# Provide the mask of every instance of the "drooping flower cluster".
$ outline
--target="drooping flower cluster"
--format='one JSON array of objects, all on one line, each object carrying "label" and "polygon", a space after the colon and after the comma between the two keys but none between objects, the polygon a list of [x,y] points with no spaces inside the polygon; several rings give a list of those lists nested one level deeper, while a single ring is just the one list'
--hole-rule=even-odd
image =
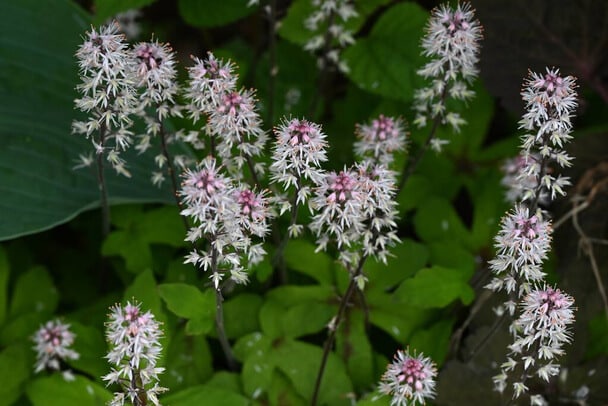
[{"label": "drooping flower cluster", "polygon": [[234,68],[231,63],[216,59],[210,52],[208,58],[204,60],[194,58],[195,65],[189,68],[189,81],[186,95],[190,101],[188,108],[191,116],[195,121],[199,119],[201,115],[207,116],[206,131],[211,138],[212,154],[216,153],[231,176],[238,180],[243,176],[243,169],[246,165],[254,172],[254,176],[263,173],[263,165],[259,163],[254,163],[252,159],[262,154],[268,136],[262,128],[262,123],[255,104],[254,91],[236,88],[237,76],[233,73]]},{"label": "drooping flower cluster", "polygon": [[[515,178],[521,185],[512,191],[519,199],[513,212],[503,219],[500,232],[495,239],[497,257],[489,263],[494,277],[487,287],[496,291],[505,290],[510,296],[499,312],[506,310],[513,318],[518,307],[521,313],[510,325],[509,329],[514,339],[508,359],[501,367],[501,371],[494,379],[496,389],[503,392],[511,381],[515,399],[527,392],[526,379],[535,375],[547,381],[559,373],[559,365],[554,360],[563,353],[562,345],[570,341],[569,325],[574,321],[572,298],[559,290],[546,287],[542,265],[547,256],[551,241],[551,228],[549,222],[544,219],[547,215],[538,207],[539,203],[553,199],[559,194],[564,195],[563,187],[570,183],[558,173],[556,177],[550,164],[556,161],[560,167],[570,166],[571,158],[563,150],[563,145],[570,139],[571,119],[576,103],[575,80],[571,77],[560,77],[558,70],[547,70],[545,76],[530,72],[525,82],[522,94],[527,110],[520,123],[520,128],[530,132],[522,137],[522,152],[514,165]],[[531,398],[535,403],[541,398],[534,394]]]},{"label": "drooping flower cluster", "polygon": [[[74,121],[72,128],[73,133],[83,134],[91,138],[96,154],[104,155],[116,172],[125,176],[130,176],[125,162],[120,156],[120,152],[126,150],[132,142],[132,133],[129,129],[133,123],[130,117],[137,103],[135,96],[134,62],[124,41],[124,36],[117,33],[117,24],[110,24],[97,30],[93,28],[86,35],[85,42],[78,48],[77,55],[82,83],[76,86],[82,97],[75,100],[76,107],[89,115],[87,121]],[[91,158],[81,157],[84,166],[92,162]]]},{"label": "drooping flower cluster", "polygon": [[264,237],[268,231],[268,219],[272,216],[264,193],[258,193],[243,185],[235,187],[231,179],[222,174],[214,158],[208,156],[193,170],[189,169],[184,173],[182,187],[180,193],[184,207],[181,214],[190,217],[194,224],[188,232],[186,240],[193,242],[207,242],[209,246],[205,248],[194,248],[186,259],[186,263],[192,263],[211,273],[210,277],[217,289],[225,273],[238,283],[246,283],[248,279],[241,260],[243,255],[251,265],[260,261],[265,253],[260,243],[254,243],[250,236]]},{"label": "drooping flower cluster", "polygon": [[60,320],[51,320],[37,330],[32,339],[35,344],[36,355],[35,372],[37,373],[44,370],[61,371],[65,380],[73,380],[74,378],[70,370],[62,368],[62,363],[71,360],[75,360],[79,358],[79,354],[70,347],[74,344],[75,334],[70,331],[70,325],[62,323]]},{"label": "drooping flower cluster", "polygon": [[[415,123],[420,127],[425,126],[429,120],[441,119],[441,123],[448,123],[456,132],[466,121],[456,112],[446,111],[446,99],[451,98],[458,100],[468,100],[474,96],[474,92],[469,88],[472,81],[478,74],[478,70],[476,66],[478,61],[479,43],[482,37],[482,28],[479,21],[475,19],[474,12],[469,3],[461,3],[454,9],[444,4],[433,10],[432,15],[426,28],[426,34],[422,41],[423,54],[431,59],[417,74],[431,81],[430,86],[416,91],[414,107],[416,111]],[[438,150],[447,140],[433,140],[433,147]]]},{"label": "drooping flower cluster", "polygon": [[[309,196],[311,184],[318,184],[324,176],[324,172],[321,168],[321,163],[327,161],[326,149],[327,147],[326,136],[323,132],[320,125],[301,119],[284,119],[275,130],[276,140],[272,154],[272,164],[270,165],[271,181],[280,183],[286,191],[295,188],[293,199],[283,198],[279,201],[281,214],[289,210],[293,210],[294,206],[306,204]],[[301,233],[301,225],[296,224],[293,218],[294,224],[290,224],[290,235],[295,237]]]},{"label": "drooping flower cluster", "polygon": [[[514,343],[509,346],[512,356],[501,366],[502,372],[493,378],[497,390],[502,392],[506,387],[509,373],[520,367],[526,375],[535,375],[548,382],[551,377],[558,375],[560,369],[559,364],[554,363],[555,358],[564,354],[563,345],[571,341],[571,334],[567,328],[574,322],[574,300],[571,296],[551,287],[544,286],[527,294],[521,305],[522,313],[515,322],[516,333]],[[528,390],[523,380],[516,380],[513,384],[514,397],[519,397]]]},{"label": "drooping flower cluster", "polygon": [[350,0],[311,0],[314,7],[314,11],[304,22],[305,28],[316,34],[305,43],[304,49],[311,52],[319,54],[317,62],[320,69],[324,69],[328,63],[335,65],[343,72],[348,72],[349,68],[344,61],[340,59],[340,51],[347,46],[355,42],[352,32],[345,27],[345,23],[350,19],[358,15]]},{"label": "drooping flower cluster", "polygon": [[[175,66],[175,56],[168,44],[162,44],[156,41],[138,43],[133,50],[133,56],[135,60],[137,87],[142,89],[140,96],[137,114],[144,119],[146,126],[146,133],[138,135],[138,142],[135,148],[142,153],[150,148],[152,139],[159,136],[163,138],[160,143],[166,144],[173,140],[166,132],[163,122],[167,117],[182,117],[181,106],[175,103],[179,88],[177,81],[177,72]],[[165,180],[163,169],[167,163],[167,156],[160,150],[154,159],[160,171],[153,172],[152,177],[153,183],[159,185]],[[178,163],[182,162],[183,158],[174,159]]]},{"label": "drooping flower cluster", "polygon": [[424,405],[427,399],[432,399],[435,395],[435,379],[437,372],[436,367],[430,358],[424,357],[422,353],[417,355],[410,355],[408,350],[403,351],[399,350],[395,355],[393,362],[389,364],[387,370],[382,377],[379,389],[383,393],[391,396],[391,406],[407,406],[419,404]]},{"label": "drooping flower cluster", "polygon": [[137,302],[132,303],[128,302],[124,309],[119,303],[112,307],[106,327],[106,337],[110,347],[110,351],[106,357],[112,366],[111,372],[103,377],[108,385],[117,384],[121,387],[120,391],[114,393],[114,397],[110,404],[112,406],[121,406],[128,402],[133,405],[152,404],[157,406],[160,404],[157,397],[168,389],[158,386],[159,379],[158,375],[163,372],[164,368],[155,366],[162,350],[159,340],[163,334],[160,328],[160,324],[149,310],[144,313]]},{"label": "drooping flower cluster", "polygon": [[358,125],[356,130],[357,140],[354,145],[356,155],[363,159],[371,159],[376,162],[388,165],[393,161],[395,152],[404,150],[406,146],[406,134],[403,119],[388,117],[381,115],[376,119],[372,120],[370,124]]}]

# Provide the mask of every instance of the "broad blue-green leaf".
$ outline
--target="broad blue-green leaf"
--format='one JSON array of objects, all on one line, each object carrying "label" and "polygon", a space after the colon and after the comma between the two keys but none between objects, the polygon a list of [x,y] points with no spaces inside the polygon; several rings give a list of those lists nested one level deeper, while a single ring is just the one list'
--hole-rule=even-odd
[{"label": "broad blue-green leaf", "polygon": [[416,70],[422,66],[424,60],[420,55],[420,42],[427,19],[429,14],[416,4],[407,2],[399,4],[390,8],[375,24],[368,37],[358,39],[357,42],[344,51],[343,57],[350,69],[348,75],[351,80],[364,90],[387,97],[407,101],[412,100],[415,89],[421,86],[424,82],[416,75]]},{"label": "broad blue-green leaf", "polygon": [[170,393],[160,399],[162,403],[173,406],[189,406],[212,405],[239,406],[245,406],[249,405],[249,400],[237,393],[207,385],[193,386],[176,393]]},{"label": "broad blue-green leaf", "polygon": [[155,2],[157,0],[95,0],[95,20],[100,23],[119,13],[134,9],[139,9],[145,6],[147,6]]},{"label": "broad blue-green leaf", "polygon": [[159,285],[159,292],[161,297],[165,302],[170,311],[179,316],[189,320],[185,330],[190,334],[202,334],[207,333],[212,329],[215,311],[215,300],[213,291],[209,289],[203,292],[194,286],[178,283]]},{"label": "broad blue-green leaf", "polygon": [[470,304],[474,298],[474,292],[467,282],[467,277],[457,270],[436,266],[422,269],[414,277],[403,282],[394,294],[407,304],[422,308],[441,308],[446,306],[455,300],[460,299],[466,305]]},{"label": "broad blue-green leaf", "polygon": [[[48,229],[71,219],[83,211],[99,207],[99,193],[95,171],[91,169],[73,170],[78,154],[93,153],[91,142],[83,137],[71,134],[71,123],[76,117],[73,100],[77,97],[75,88],[79,81],[74,54],[89,26],[89,16],[70,0],[40,1],[36,0],[0,1],[0,15],[4,16],[0,28],[0,123],[0,140],[3,146],[0,150],[0,212],[12,214],[5,216],[0,224],[0,241]],[[173,199],[168,189],[159,189],[151,184],[150,175],[154,167],[153,154],[138,155],[133,152],[124,155],[133,178],[118,177],[109,170],[106,174],[111,204],[135,202],[165,202],[173,204]]]},{"label": "broad blue-green leaf", "polygon": [[238,20],[256,11],[258,7],[247,7],[248,0],[224,0],[220,1],[212,0],[178,0],[178,5],[181,17],[189,24],[199,27],[214,27],[224,25]]},{"label": "broad blue-green leaf", "polygon": [[28,378],[30,374],[33,370],[34,354],[30,346],[23,343],[19,343],[5,348],[0,352],[0,382],[3,382],[0,386],[0,404],[5,405],[10,405],[20,396],[23,384]]},{"label": "broad blue-green leaf", "polygon": [[284,257],[288,268],[310,276],[322,284],[331,284],[331,280],[333,268],[333,260],[324,252],[315,252],[317,246],[305,240],[290,240],[287,245],[284,252]]},{"label": "broad blue-green leaf", "polygon": [[15,285],[11,302],[10,311],[11,318],[29,312],[37,312],[50,315],[55,311],[59,300],[58,293],[49,274],[45,268],[41,267],[35,267],[20,276]]},{"label": "broad blue-green leaf", "polygon": [[93,382],[82,376],[76,376],[74,381],[67,381],[59,374],[54,374],[48,377],[38,378],[27,385],[26,392],[28,398],[34,406],[104,406],[113,398],[112,394],[100,384]]},{"label": "broad blue-green leaf", "polygon": [[4,248],[0,245],[0,326],[3,324],[7,315],[8,303],[9,298],[8,295],[8,283],[10,271],[8,260]]}]

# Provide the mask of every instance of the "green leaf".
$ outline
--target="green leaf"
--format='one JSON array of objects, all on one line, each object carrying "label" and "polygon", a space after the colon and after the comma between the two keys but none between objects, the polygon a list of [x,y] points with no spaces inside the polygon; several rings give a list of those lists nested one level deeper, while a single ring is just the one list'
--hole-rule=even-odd
[{"label": "green leaf", "polygon": [[0,353],[0,382],[3,382],[0,386],[0,404],[5,405],[11,405],[21,394],[23,384],[28,378],[30,374],[33,370],[32,366],[34,361],[34,354],[29,345],[23,343],[19,343],[5,348]]},{"label": "green leaf", "polygon": [[[99,207],[99,193],[95,170],[89,169],[73,170],[74,163],[79,155],[94,152],[90,140],[71,134],[71,123],[76,117],[73,101],[77,96],[75,88],[79,82],[76,61],[74,54],[86,30],[90,29],[88,15],[73,2],[68,0],[41,1],[34,0],[0,2],[0,13],[4,20],[0,27],[0,84],[0,140],[3,146],[0,150],[0,211],[11,214],[0,221],[0,241],[48,229],[70,220],[83,211]],[[118,177],[108,169],[106,176],[111,204],[134,202],[174,202],[168,187],[160,189],[151,184],[150,175],[155,165],[152,153],[140,155],[131,150],[123,156],[127,161],[133,178]]]},{"label": "green leaf", "polygon": [[410,350],[416,350],[417,353],[424,353],[424,355],[431,358],[440,366],[445,359],[448,353],[454,320],[447,319],[449,320],[442,320],[432,325],[430,328],[416,331],[411,338],[409,342]]},{"label": "green leaf", "polygon": [[430,315],[429,311],[409,305],[396,295],[389,295],[383,292],[375,291],[371,291],[365,295],[370,309],[370,322],[390,335],[398,342],[407,342],[412,332],[424,325],[428,322]]},{"label": "green leaf", "polygon": [[197,27],[213,27],[225,25],[236,21],[251,14],[257,10],[257,7],[247,7],[248,0],[223,0],[219,2],[214,0],[179,0],[178,5],[180,14],[187,23]]},{"label": "green leaf", "polygon": [[233,297],[224,303],[224,321],[227,338],[234,339],[259,330],[258,314],[263,301],[259,295],[243,293]]},{"label": "green leaf", "polygon": [[[285,374],[281,373],[282,372],[274,368],[271,378],[270,386],[268,390],[268,401],[270,405],[276,405],[305,406],[309,405],[311,403],[306,401],[304,397],[297,392],[293,384]],[[262,398],[262,402],[264,402],[265,398]]]},{"label": "green leaf", "polygon": [[248,399],[237,393],[207,385],[199,385],[188,388],[176,393],[171,393],[161,398],[161,403],[173,406],[189,406],[212,405],[235,406],[246,406],[250,404]]},{"label": "green leaf", "polygon": [[290,240],[287,245],[284,252],[284,257],[288,268],[312,277],[320,283],[328,285],[332,283],[333,260],[324,252],[315,252],[317,246],[305,240]]},{"label": "green leaf", "polygon": [[4,249],[1,245],[0,247],[0,327],[4,322],[7,316],[8,300],[8,284],[10,272],[9,262]]},{"label": "green leaf", "polygon": [[76,369],[87,373],[92,376],[99,377],[108,373],[109,366],[105,357],[107,353],[107,345],[105,341],[101,330],[92,326],[88,326],[69,320],[66,321],[71,325],[70,329],[76,336],[74,342],[73,349],[80,354],[78,360],[69,360],[69,365]]},{"label": "green leaf", "polygon": [[466,305],[470,304],[474,298],[474,292],[467,282],[466,278],[458,270],[446,268],[438,266],[434,266],[429,268],[425,268],[419,271],[416,276],[403,282],[395,292],[395,295],[408,304],[422,308],[441,308],[445,307],[455,300],[460,299]]},{"label": "green leaf", "polygon": [[59,374],[53,374],[52,376],[36,379],[27,385],[26,392],[28,398],[34,406],[105,406],[112,398],[112,394],[102,386],[81,376],[76,376],[74,381],[67,381]]},{"label": "green leaf", "polygon": [[412,209],[419,207],[424,200],[427,199],[432,189],[431,183],[428,178],[423,175],[417,174],[412,174],[407,180],[402,191],[398,196],[399,210],[402,214]]},{"label": "green leaf", "polygon": [[414,224],[417,234],[423,241],[428,242],[445,241],[455,243],[459,243],[466,247],[469,245],[470,235],[463,223],[451,204],[445,199],[437,197],[431,197],[424,202],[417,211],[414,217]]},{"label": "green leaf", "polygon": [[190,334],[204,334],[209,332],[213,325],[215,310],[215,301],[214,292],[210,289],[206,290],[204,293],[194,286],[178,283],[159,285],[159,292],[161,297],[165,302],[170,311],[180,317],[190,319],[185,330]]},{"label": "green leaf", "polygon": [[429,246],[431,253],[429,262],[434,265],[441,266],[452,269],[457,270],[463,280],[467,280],[473,276],[477,263],[473,254],[460,246],[447,241],[433,242]]},{"label": "green leaf", "polygon": [[374,381],[374,365],[372,348],[366,333],[365,322],[363,312],[350,312],[339,329],[336,339],[337,349],[336,353],[345,360],[349,375],[357,392],[361,392],[369,388],[370,383]]},{"label": "green leaf", "polygon": [[146,311],[148,310],[152,312],[159,321],[165,322],[166,318],[162,309],[162,303],[158,292],[157,285],[153,272],[150,269],[138,274],[132,283],[125,291],[123,298],[126,301],[132,301],[134,300],[142,304],[142,310]]},{"label": "green leaf", "polygon": [[100,23],[120,13],[133,9],[139,9],[145,6],[147,6],[155,2],[157,0],[95,0],[95,20]]},{"label": "green leaf", "polygon": [[411,276],[427,264],[429,256],[429,249],[424,245],[409,239],[405,239],[399,244],[390,250],[392,255],[388,260],[386,265],[380,262],[370,259],[367,260],[364,267],[364,273],[368,276],[369,281],[366,285],[366,291],[377,290],[384,292],[388,289],[393,288],[404,279]]},{"label": "green leaf", "polygon": [[166,358],[165,368],[171,373],[165,373],[162,379],[162,385],[170,388],[172,392],[176,392],[184,388],[204,382],[210,378],[213,372],[213,360],[210,348],[204,336],[200,335],[187,335],[183,329],[180,329],[173,333],[169,344],[166,349]]},{"label": "green leaf", "polygon": [[[288,377],[298,394],[306,399],[310,399],[312,394],[322,355],[322,349],[317,346],[292,340],[285,340],[275,348],[276,360],[276,365],[279,370]],[[335,354],[330,353],[325,370],[324,377],[319,394],[319,404],[340,405],[349,405],[348,394],[352,392],[352,384],[346,372],[345,366]]]},{"label": "green leaf", "polygon": [[423,84],[423,80],[416,75],[416,70],[424,63],[421,55],[420,42],[427,19],[429,14],[415,3],[402,3],[392,7],[379,18],[368,37],[362,38],[344,51],[343,58],[351,70],[347,73],[349,78],[361,88],[372,93],[404,101],[412,101],[414,90]]},{"label": "green leaf", "polygon": [[20,276],[15,285],[10,308],[10,315],[13,317],[30,312],[35,312],[47,315],[53,314],[58,304],[59,296],[57,291],[49,274],[45,268],[41,267],[35,267]]},{"label": "green leaf", "polygon": [[296,338],[302,336],[319,332],[326,328],[331,319],[336,315],[336,306],[325,303],[319,303],[311,302],[309,303],[303,303],[289,308],[282,316],[282,329],[286,337]]},{"label": "green leaf", "polygon": [[592,319],[589,323],[589,328],[590,336],[587,342],[585,357],[589,359],[595,358],[602,355],[608,355],[608,321],[604,312],[602,313]]}]

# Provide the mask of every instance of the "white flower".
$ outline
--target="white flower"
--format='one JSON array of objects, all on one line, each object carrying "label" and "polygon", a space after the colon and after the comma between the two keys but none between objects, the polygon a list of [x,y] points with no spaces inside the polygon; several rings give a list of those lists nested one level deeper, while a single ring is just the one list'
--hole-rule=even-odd
[{"label": "white flower", "polygon": [[428,357],[424,357],[422,353],[418,355],[410,355],[409,350],[403,351],[399,350],[396,354],[393,362],[389,364],[387,370],[382,377],[379,390],[383,393],[392,396],[391,401],[391,406],[406,406],[420,404],[425,404],[426,400],[434,398],[435,394],[435,379],[437,372],[435,364]]},{"label": "white flower", "polygon": [[389,164],[394,160],[393,153],[404,150],[406,146],[406,133],[404,127],[404,121],[398,117],[397,119],[381,115],[376,119],[372,120],[371,124],[357,125],[356,135],[358,139],[354,144],[355,152],[361,158],[369,156],[379,163]]},{"label": "white flower", "polygon": [[[62,323],[60,320],[52,320],[41,326],[32,338],[35,344],[34,348],[37,354],[35,369],[36,373],[46,370],[62,371],[62,363],[70,360],[75,360],[79,358],[79,354],[70,348],[74,342],[75,336],[70,330],[70,325]],[[65,380],[72,380],[73,377],[68,369],[64,371]]]},{"label": "white flower", "polygon": [[132,303],[128,302],[124,309],[119,303],[112,307],[106,327],[106,337],[110,347],[110,351],[106,357],[112,366],[111,372],[102,378],[109,384],[119,384],[122,390],[115,393],[111,405],[123,405],[127,400],[132,404],[141,404],[141,399],[146,399],[155,405],[159,405],[157,395],[168,390],[158,385],[158,375],[163,372],[164,368],[155,366],[162,350],[159,340],[162,336],[159,323],[151,312],[142,312],[138,302]]}]

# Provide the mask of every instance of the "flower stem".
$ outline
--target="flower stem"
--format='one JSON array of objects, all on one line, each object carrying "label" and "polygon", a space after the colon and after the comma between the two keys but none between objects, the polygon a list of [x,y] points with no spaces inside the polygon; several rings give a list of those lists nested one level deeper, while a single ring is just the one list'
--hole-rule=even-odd
[{"label": "flower stem", "polygon": [[106,135],[106,128],[105,123],[102,123],[99,132],[99,145],[100,151],[97,155],[97,170],[98,186],[100,194],[100,202],[102,217],[102,238],[105,239],[110,234],[110,210],[108,202],[108,195],[104,172],[104,161],[105,155],[104,151]]},{"label": "flower stem", "polygon": [[367,258],[366,254],[360,258],[359,263],[355,272],[351,273],[351,277],[346,291],[341,300],[337,314],[330,324],[329,328],[330,332],[324,344],[323,353],[320,366],[317,375],[313,394],[311,402],[311,406],[316,406],[324,372],[330,352],[333,346],[338,328],[345,314],[349,302],[357,286],[357,277],[361,275],[363,266]]},{"label": "flower stem", "polygon": [[[237,371],[237,363],[235,358],[225,330],[223,311],[223,297],[220,286],[215,287],[216,309],[215,321],[218,338],[226,359],[227,367],[232,371]],[[216,249],[212,247],[212,269],[214,273],[218,272],[217,265],[217,256],[218,254]]]}]

